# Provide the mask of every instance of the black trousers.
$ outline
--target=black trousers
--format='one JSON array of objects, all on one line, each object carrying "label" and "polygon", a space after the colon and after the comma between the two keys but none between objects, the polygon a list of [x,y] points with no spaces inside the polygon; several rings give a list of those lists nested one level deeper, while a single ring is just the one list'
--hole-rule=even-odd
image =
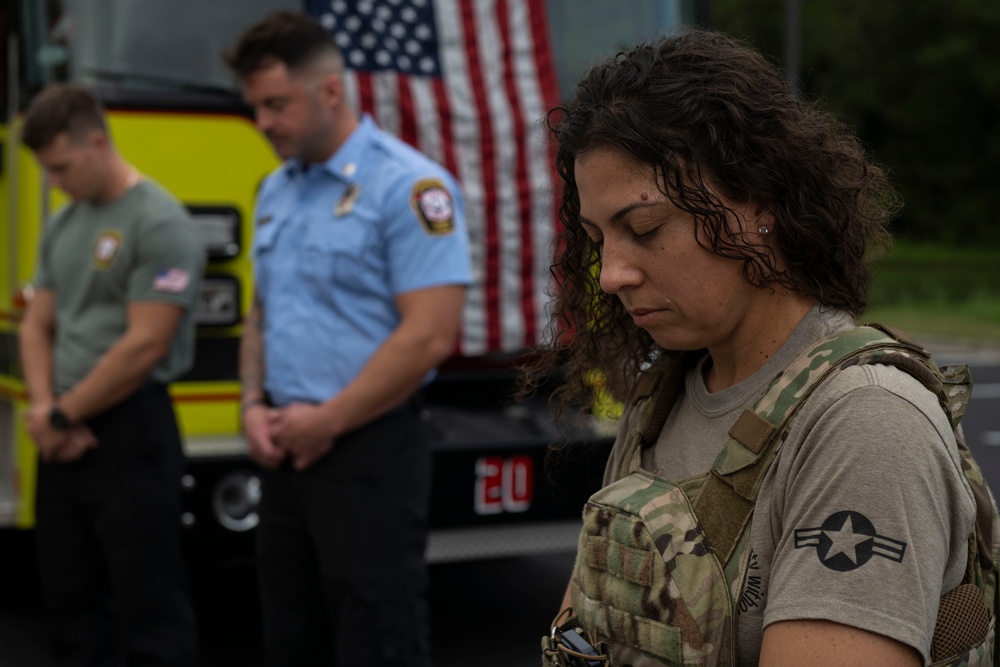
[{"label": "black trousers", "polygon": [[337,439],[330,453],[306,471],[296,472],[287,463],[275,471],[263,471],[257,553],[268,664],[274,667],[338,666],[343,667],[395,666],[429,666],[429,625],[426,601],[427,569],[424,559],[431,474],[430,447],[414,405],[407,405],[344,437]]},{"label": "black trousers", "polygon": [[36,510],[37,524],[36,535],[43,603],[50,619],[53,651],[58,664],[67,667],[155,666],[190,667],[198,662],[196,623],[189,596],[186,572],[179,547],[180,479],[183,467],[181,443],[171,402],[164,385],[149,384],[115,407],[88,422],[100,443],[77,461],[69,464],[39,463]]}]

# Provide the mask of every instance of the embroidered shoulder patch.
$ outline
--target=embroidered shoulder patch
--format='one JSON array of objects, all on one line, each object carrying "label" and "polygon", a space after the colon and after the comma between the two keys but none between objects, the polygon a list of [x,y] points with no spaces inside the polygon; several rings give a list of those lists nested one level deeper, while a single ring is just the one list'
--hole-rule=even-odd
[{"label": "embroidered shoulder patch", "polygon": [[189,281],[189,274],[186,270],[176,267],[172,268],[164,268],[158,269],[153,281],[153,288],[158,291],[181,293],[188,287]]},{"label": "embroidered shoulder patch", "polygon": [[427,233],[433,235],[445,235],[454,231],[454,207],[451,195],[443,182],[437,179],[423,179],[416,182],[412,189],[410,199],[410,206],[422,224]]},{"label": "embroidered shoulder patch", "polygon": [[94,266],[99,270],[105,270],[112,264],[120,249],[123,237],[120,231],[116,230],[106,230],[100,234],[94,246],[93,253]]}]

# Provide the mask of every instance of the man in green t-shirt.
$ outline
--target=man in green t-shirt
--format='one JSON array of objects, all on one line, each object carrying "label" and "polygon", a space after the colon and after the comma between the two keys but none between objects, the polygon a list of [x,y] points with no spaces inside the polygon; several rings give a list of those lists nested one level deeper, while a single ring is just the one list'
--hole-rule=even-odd
[{"label": "man in green t-shirt", "polygon": [[189,666],[198,662],[195,625],[179,543],[180,484],[183,460],[179,431],[166,385],[191,365],[194,342],[193,308],[206,258],[192,219],[171,195],[136,171],[113,147],[100,102],[84,87],[57,83],[34,99],[24,118],[23,141],[34,152],[51,185],[63,190],[72,201],[48,222],[41,246],[33,296],[22,323],[20,342],[21,360],[30,403],[26,416],[28,431],[39,449],[36,534],[43,601],[52,622],[53,652],[59,664],[117,664],[119,654],[130,664]]}]

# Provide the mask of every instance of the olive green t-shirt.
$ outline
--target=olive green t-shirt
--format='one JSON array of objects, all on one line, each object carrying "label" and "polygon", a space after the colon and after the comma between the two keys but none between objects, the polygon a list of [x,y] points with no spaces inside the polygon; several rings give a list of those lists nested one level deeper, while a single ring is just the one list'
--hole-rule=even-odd
[{"label": "olive green t-shirt", "polygon": [[189,368],[193,359],[194,339],[193,308],[205,262],[205,251],[192,218],[171,195],[150,180],[143,180],[109,203],[74,202],[58,212],[44,235],[35,283],[38,288],[52,290],[55,296],[54,385],[57,393],[64,393],[81,381],[113,344],[123,336],[128,324],[128,308],[131,302],[155,301],[176,304],[186,312],[171,342],[170,350],[152,371],[151,380],[167,383]]}]

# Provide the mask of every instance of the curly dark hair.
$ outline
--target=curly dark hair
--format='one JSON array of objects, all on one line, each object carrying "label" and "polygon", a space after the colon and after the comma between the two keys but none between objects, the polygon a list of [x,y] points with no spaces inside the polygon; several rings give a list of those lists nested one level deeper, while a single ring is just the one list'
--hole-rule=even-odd
[{"label": "curly dark hair", "polygon": [[[658,188],[675,206],[691,214],[699,245],[716,255],[742,262],[743,279],[759,289],[783,288],[859,316],[866,308],[872,250],[887,251],[892,241],[887,226],[901,206],[884,170],[871,162],[854,134],[839,121],[792,94],[779,70],[754,49],[724,35],[704,30],[692,30],[633,47],[591,68],[578,84],[572,101],[549,112],[547,123],[557,148],[556,166],[563,183],[557,256],[552,271],[558,290],[548,346],[528,375],[528,384],[559,368],[565,381],[553,397],[558,404],[589,405],[591,372],[599,372],[612,396],[622,400],[641,366],[658,347],[648,333],[635,326],[619,299],[599,290],[600,256],[579,221],[580,201],[574,172],[577,159],[596,149],[612,149],[653,167]],[[774,216],[767,245],[749,244],[726,222],[730,212],[722,198],[737,206],[749,205]]]}]

